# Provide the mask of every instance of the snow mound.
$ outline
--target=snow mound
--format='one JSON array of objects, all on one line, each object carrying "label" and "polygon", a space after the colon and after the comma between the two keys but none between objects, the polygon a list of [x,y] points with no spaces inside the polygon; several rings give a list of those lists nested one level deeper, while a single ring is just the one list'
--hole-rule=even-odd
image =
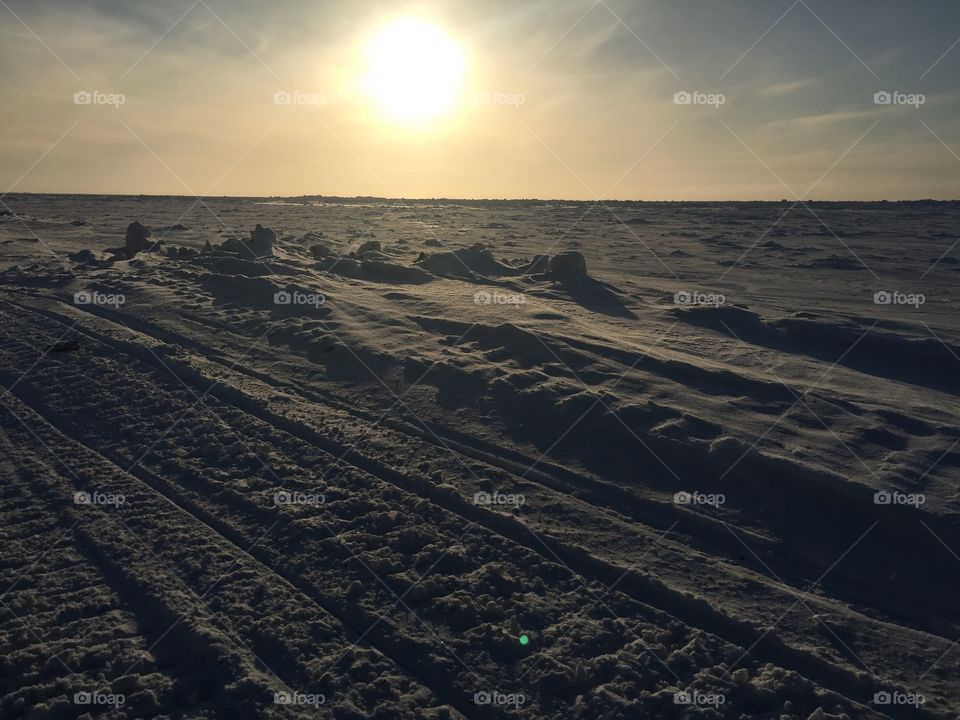
[{"label": "snow mound", "polygon": [[473,278],[478,275],[491,276],[516,275],[520,274],[519,270],[495,259],[490,251],[483,244],[477,243],[470,247],[451,251],[426,254],[417,262],[420,267],[436,275],[466,278]]},{"label": "snow mound", "polygon": [[89,264],[97,261],[97,256],[89,249],[84,249],[74,253],[67,255],[71,261],[81,264]]},{"label": "snow mound", "polygon": [[275,248],[277,241],[276,233],[271,229],[263,227],[258,223],[254,230],[250,231],[251,238],[248,242],[237,238],[231,238],[225,241],[219,246],[220,250],[237,254],[241,258],[255,258],[269,257],[275,255]]},{"label": "snow mound", "polygon": [[310,251],[314,258],[318,260],[321,260],[326,258],[335,257],[335,253],[327,246],[321,243],[316,243],[310,247]]},{"label": "snow mound", "polygon": [[569,278],[587,276],[587,267],[585,258],[580,252],[574,251],[569,251],[551,257],[548,264],[549,273],[555,276]]},{"label": "snow mound", "polygon": [[363,257],[367,253],[374,252],[378,253],[382,251],[382,244],[375,239],[362,243],[356,251],[356,255]]},{"label": "snow mound", "polygon": [[128,259],[132,259],[140,252],[146,251],[151,249],[153,245],[149,240],[152,235],[152,231],[137,220],[127,226],[124,249]]},{"label": "snow mound", "polygon": [[360,272],[365,278],[376,279],[388,282],[409,283],[427,283],[432,281],[436,278],[429,273],[417,267],[410,267],[387,261],[379,259],[364,259],[360,266]]}]

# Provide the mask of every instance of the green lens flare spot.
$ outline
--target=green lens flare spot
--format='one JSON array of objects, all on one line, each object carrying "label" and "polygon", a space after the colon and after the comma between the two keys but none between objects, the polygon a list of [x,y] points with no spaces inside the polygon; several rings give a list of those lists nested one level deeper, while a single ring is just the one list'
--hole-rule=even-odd
[{"label": "green lens flare spot", "polygon": [[519,640],[520,644],[526,646],[530,641],[528,635],[524,634],[520,636]]}]

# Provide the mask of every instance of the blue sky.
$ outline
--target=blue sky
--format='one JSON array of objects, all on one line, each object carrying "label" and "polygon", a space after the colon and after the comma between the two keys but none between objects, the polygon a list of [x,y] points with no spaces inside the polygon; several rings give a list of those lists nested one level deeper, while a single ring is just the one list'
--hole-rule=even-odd
[{"label": "blue sky", "polygon": [[[896,2],[885,0],[603,0],[550,0],[429,3],[213,0],[146,2],[110,0],[2,0],[0,9],[0,191],[245,195],[318,194],[429,197],[537,197],[643,199],[879,199],[960,197],[960,4],[943,0]],[[362,88],[366,47],[377,30],[402,16],[421,18],[441,29],[462,47],[467,65],[460,102],[452,116],[416,130],[393,125],[375,110]],[[323,99],[313,104],[277,105],[278,91]],[[105,104],[75,104],[78,92],[98,93]],[[500,104],[477,103],[477,97],[513,98]],[[876,104],[875,93],[891,92],[891,104]],[[676,93],[689,93],[694,102],[678,105]]]}]

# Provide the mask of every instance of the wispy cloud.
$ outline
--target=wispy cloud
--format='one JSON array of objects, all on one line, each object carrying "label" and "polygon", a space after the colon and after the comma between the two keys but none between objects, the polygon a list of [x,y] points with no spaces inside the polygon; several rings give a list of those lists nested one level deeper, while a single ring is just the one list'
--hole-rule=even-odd
[{"label": "wispy cloud", "polygon": [[818,86],[823,82],[820,78],[805,78],[796,80],[779,82],[768,85],[760,89],[759,94],[767,96],[781,96],[790,94],[800,90]]},{"label": "wispy cloud", "polygon": [[808,115],[800,117],[779,120],[762,125],[762,129],[787,128],[824,128],[845,123],[855,122],[862,122],[877,118],[883,111],[879,109],[857,111],[839,111]]}]

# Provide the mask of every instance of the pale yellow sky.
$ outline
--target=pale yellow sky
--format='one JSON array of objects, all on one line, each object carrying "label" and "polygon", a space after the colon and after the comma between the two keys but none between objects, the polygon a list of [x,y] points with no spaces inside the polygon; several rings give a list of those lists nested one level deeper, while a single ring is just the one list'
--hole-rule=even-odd
[{"label": "pale yellow sky", "polygon": [[[572,0],[472,3],[456,0],[421,4],[214,0],[155,3],[14,1],[0,9],[0,191],[215,195],[371,195],[395,197],[503,197],[651,199],[882,199],[959,196],[960,158],[957,76],[960,48],[949,50],[960,30],[960,10],[937,2],[848,4],[768,2],[576,2]],[[429,23],[459,48],[464,73],[450,114],[413,128],[378,107],[365,84],[371,38],[402,17]],[[419,38],[433,76],[443,77],[452,58],[429,53],[429,42]]]}]

